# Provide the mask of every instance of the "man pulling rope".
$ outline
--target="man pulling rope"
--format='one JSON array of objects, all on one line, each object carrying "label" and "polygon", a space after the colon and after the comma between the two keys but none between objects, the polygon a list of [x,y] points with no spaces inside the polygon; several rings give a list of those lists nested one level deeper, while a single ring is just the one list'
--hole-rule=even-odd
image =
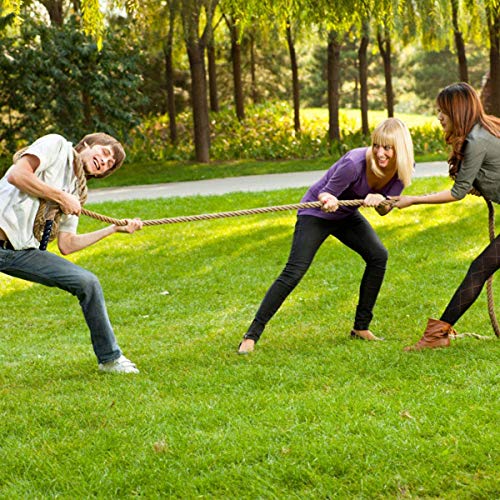
[{"label": "man pulling rope", "polygon": [[[78,297],[85,319],[90,331],[93,347],[101,372],[138,373],[136,366],[124,356],[116,340],[108,315],[101,286],[96,276],[71,262],[50,252],[40,251],[38,238],[45,243],[57,236],[58,247],[63,255],[81,250],[116,232],[131,233],[143,227],[139,219],[121,221],[120,225],[114,225],[86,234],[77,234],[77,227],[82,203],[87,199],[86,177],[102,178],[108,176],[120,167],[125,157],[124,149],[117,140],[105,134],[86,135],[73,149],[72,144],[60,135],[53,134],[42,137],[14,156],[14,163],[0,181],[0,271],[8,275],[49,286],[55,286]],[[55,221],[51,230],[43,236],[47,207],[49,207],[49,220]]]}]

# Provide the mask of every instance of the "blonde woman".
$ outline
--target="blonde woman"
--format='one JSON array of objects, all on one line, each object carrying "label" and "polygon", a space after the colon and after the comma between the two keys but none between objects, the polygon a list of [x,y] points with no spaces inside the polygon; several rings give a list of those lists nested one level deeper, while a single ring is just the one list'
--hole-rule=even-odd
[{"label": "blonde woman", "polygon": [[390,118],[383,121],[373,132],[371,146],[351,150],[335,163],[316,184],[310,187],[301,202],[321,201],[323,207],[299,210],[289,259],[281,274],[267,292],[238,350],[241,355],[253,351],[265,327],[307,271],[316,253],[328,236],[332,236],[360,255],[366,264],[360,287],[359,297],[351,337],[367,340],[381,340],[368,329],[373,316],[372,312],[385,274],[388,252],[370,224],[357,207],[339,206],[338,200],[363,199],[365,207],[375,207],[380,215],[386,215],[392,208],[379,204],[390,196],[398,196],[410,183],[414,165],[413,144],[407,127],[401,120]]}]

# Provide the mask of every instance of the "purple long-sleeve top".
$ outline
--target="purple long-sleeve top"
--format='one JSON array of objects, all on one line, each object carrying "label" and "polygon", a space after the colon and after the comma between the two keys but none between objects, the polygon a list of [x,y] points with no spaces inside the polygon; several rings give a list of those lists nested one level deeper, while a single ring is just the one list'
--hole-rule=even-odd
[{"label": "purple long-sleeve top", "polygon": [[[380,190],[374,190],[368,185],[366,171],[366,155],[368,147],[352,149],[330,167],[322,178],[308,189],[301,202],[309,202],[318,201],[318,195],[322,192],[328,192],[340,200],[363,199],[370,193],[377,193],[386,196],[395,196],[400,195],[403,189],[403,183],[398,179],[397,174]],[[299,209],[298,215],[310,215],[331,220],[339,220],[345,218],[355,212],[360,207],[340,206],[337,211],[330,213],[323,212],[320,208],[313,208]]]}]

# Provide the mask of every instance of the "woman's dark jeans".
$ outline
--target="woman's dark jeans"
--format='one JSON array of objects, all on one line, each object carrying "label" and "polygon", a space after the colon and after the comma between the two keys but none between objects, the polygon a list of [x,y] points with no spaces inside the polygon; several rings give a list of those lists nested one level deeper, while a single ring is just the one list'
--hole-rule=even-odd
[{"label": "woman's dark jeans", "polygon": [[494,274],[500,267],[500,235],[498,235],[472,263],[464,279],[456,291],[446,309],[440,319],[452,325],[454,325],[461,317],[473,304],[480,294],[488,278]]},{"label": "woman's dark jeans", "polygon": [[382,284],[386,268],[388,253],[374,230],[366,219],[357,210],[354,214],[340,221],[333,221],[306,215],[298,216],[290,254],[287,264],[280,275],[266,293],[253,321],[244,337],[258,341],[266,325],[278,310],[286,298],[298,284],[310,266],[317,251],[330,234],[359,254],[364,260],[366,265],[360,286],[359,299],[355,315],[354,330],[367,330],[373,316],[372,311]]}]

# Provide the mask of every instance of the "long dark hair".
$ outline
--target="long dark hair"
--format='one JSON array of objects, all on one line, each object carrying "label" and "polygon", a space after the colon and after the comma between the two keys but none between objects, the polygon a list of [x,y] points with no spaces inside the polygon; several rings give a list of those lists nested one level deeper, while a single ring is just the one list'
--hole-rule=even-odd
[{"label": "long dark hair", "polygon": [[475,125],[478,123],[490,133],[495,136],[500,138],[500,119],[494,116],[486,114],[480,99],[477,93],[472,86],[464,82],[460,82],[445,87],[438,95],[436,101],[437,107],[446,115],[450,118],[452,126],[452,130],[445,133],[445,141],[453,147],[448,159],[450,174],[452,177],[456,175],[460,163],[464,156],[464,144],[467,136]]}]

